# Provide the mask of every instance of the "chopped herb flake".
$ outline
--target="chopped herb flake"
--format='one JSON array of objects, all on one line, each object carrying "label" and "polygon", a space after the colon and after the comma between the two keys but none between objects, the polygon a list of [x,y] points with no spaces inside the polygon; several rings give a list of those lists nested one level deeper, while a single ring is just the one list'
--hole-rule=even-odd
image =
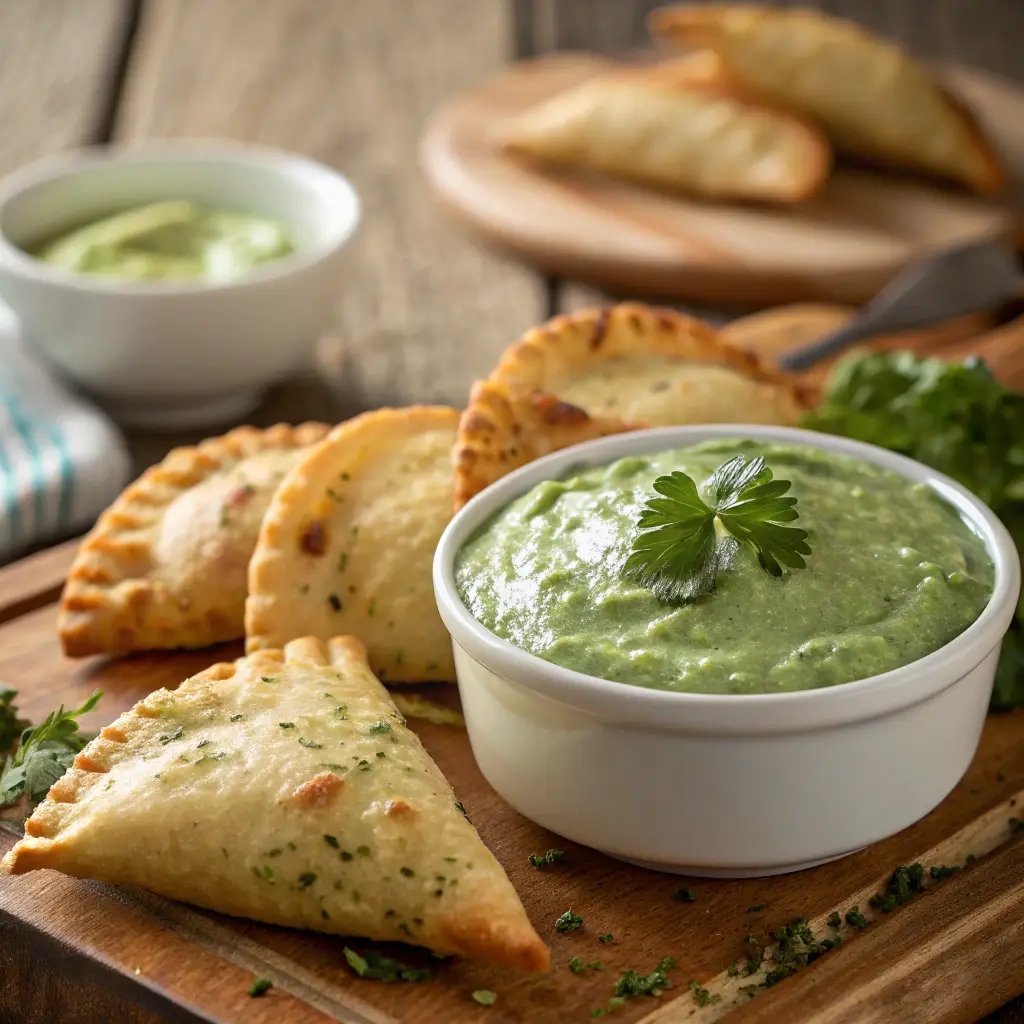
[{"label": "chopped herb flake", "polygon": [[859,910],[859,906],[855,906],[846,913],[845,918],[847,924],[859,930],[867,926],[869,922]]},{"label": "chopped herb flake", "polygon": [[693,890],[689,888],[680,888],[675,892],[674,897],[675,900],[680,902],[691,903],[695,901],[695,894]]},{"label": "chopped herb flake", "polygon": [[415,877],[415,871],[409,867],[403,866],[399,869],[401,874],[406,877]]},{"label": "chopped herb flake", "polygon": [[598,941],[601,943],[608,943],[613,941],[613,933],[607,933],[600,936]]},{"label": "chopped herb flake", "polygon": [[313,885],[317,880],[317,875],[311,872],[307,872],[300,875],[298,881],[299,888],[302,890],[306,889]]},{"label": "chopped herb flake", "polygon": [[339,849],[339,843],[338,839],[334,836],[325,834],[323,838],[327,844],[329,846],[334,849]]},{"label": "chopped herb flake", "polygon": [[334,611],[339,613],[342,609],[342,602],[337,593],[332,593],[328,595],[328,601]]},{"label": "chopped herb flake", "polygon": [[766,908],[766,904],[759,904],[753,905],[747,908],[747,913],[758,913],[762,911]]},{"label": "chopped herb flake", "polygon": [[961,871],[963,869],[958,866],[932,866],[930,869],[930,875],[933,880],[938,881],[944,880]]},{"label": "chopped herb flake", "polygon": [[230,716],[229,721],[232,722],[237,722],[243,720],[244,715],[240,714],[237,714]]},{"label": "chopped herb flake", "polygon": [[692,992],[694,1001],[699,1007],[704,1007],[720,1001],[721,995],[712,995],[708,989],[699,985],[697,981],[692,980],[688,982],[688,986]]},{"label": "chopped herb flake", "polygon": [[834,910],[827,919],[826,924],[830,927],[836,929],[841,928],[842,920],[840,914]]},{"label": "chopped herb flake", "polygon": [[425,982],[432,976],[429,970],[410,967],[398,960],[384,956],[373,951],[367,951],[361,956],[346,946],[343,951],[347,962],[354,973],[364,978],[386,982]]},{"label": "chopped herb flake", "polygon": [[896,868],[887,883],[884,892],[873,895],[869,901],[870,905],[884,913],[888,913],[900,906],[912,902],[914,898],[924,890],[924,868],[918,863]]},{"label": "chopped herb flake", "polygon": [[563,932],[568,932],[576,930],[582,926],[583,922],[583,916],[575,914],[570,909],[563,913],[556,921],[554,926],[556,931]]},{"label": "chopped herb flake", "polygon": [[282,729],[288,729],[295,728],[294,722],[280,722],[279,725]]},{"label": "chopped herb flake", "polygon": [[379,720],[370,727],[369,732],[370,736],[386,734],[392,731],[390,723],[383,720]]},{"label": "chopped herb flake", "polygon": [[472,999],[480,1005],[491,1006],[495,1004],[497,997],[495,992],[488,990],[477,990],[472,993]]},{"label": "chopped herb flake", "polygon": [[539,854],[530,855],[528,859],[531,866],[541,870],[554,863],[565,858],[564,850],[550,849],[543,854]]},{"label": "chopped herb flake", "polygon": [[252,998],[257,998],[262,996],[273,987],[273,983],[269,980],[264,978],[255,978],[247,993]]},{"label": "chopped herb flake", "polygon": [[300,737],[298,743],[304,747],[310,749],[322,749],[322,744],[315,741],[303,738]]}]

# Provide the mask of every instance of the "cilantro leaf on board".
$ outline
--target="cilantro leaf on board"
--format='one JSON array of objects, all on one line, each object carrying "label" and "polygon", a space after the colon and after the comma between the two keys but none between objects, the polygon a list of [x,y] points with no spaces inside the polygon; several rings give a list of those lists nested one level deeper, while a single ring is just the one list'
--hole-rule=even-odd
[{"label": "cilantro leaf on board", "polygon": [[77,709],[65,711],[63,705],[38,725],[24,730],[14,753],[7,756],[0,768],[0,808],[14,803],[24,796],[33,807],[42,800],[50,788],[70,768],[76,754],[82,750],[91,737],[78,731],[78,717],[93,709],[102,695],[98,690]]},{"label": "cilantro leaf on board", "polygon": [[28,723],[19,719],[13,701],[17,694],[15,690],[11,689],[0,683],[0,758],[9,752],[21,733]]},{"label": "cilantro leaf on board", "polygon": [[668,603],[691,601],[714,589],[718,571],[727,567],[741,543],[751,548],[766,571],[775,576],[782,575],[784,565],[794,569],[805,567],[804,555],[811,554],[806,531],[785,525],[797,519],[796,498],[787,494],[792,482],[775,479],[761,456],[752,459],[739,455],[719,467],[700,489],[688,475],[680,471],[656,478],[652,487],[661,497],[650,498],[642,510],[631,551],[622,569],[623,575],[652,591],[659,599]]},{"label": "cilantro leaf on board", "polygon": [[397,960],[369,950],[360,955],[348,947],[344,947],[343,952],[349,966],[359,977],[386,982],[408,982],[415,983],[427,981],[431,978],[430,970],[423,968],[413,968]]}]

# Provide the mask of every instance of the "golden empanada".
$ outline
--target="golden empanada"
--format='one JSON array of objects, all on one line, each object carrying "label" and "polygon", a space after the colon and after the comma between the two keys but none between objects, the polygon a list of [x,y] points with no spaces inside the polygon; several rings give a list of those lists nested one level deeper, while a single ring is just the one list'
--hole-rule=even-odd
[{"label": "golden empanada", "polygon": [[584,410],[592,417],[615,418],[622,422],[650,426],[725,422],[793,425],[803,412],[803,394],[790,379],[766,369],[756,357],[729,344],[711,326],[672,310],[631,303],[598,309],[588,309],[561,316],[531,330],[505,352],[489,379],[516,393],[545,392]]},{"label": "golden empanada", "polygon": [[74,658],[99,653],[117,654],[154,649],[197,648],[243,636],[247,569],[265,511],[276,488],[306,447],[325,436],[330,427],[315,422],[298,426],[279,425],[263,430],[245,426],[191,448],[176,449],[129,486],[104,514],[83,542],[68,577],[60,604],[59,631],[64,653]]},{"label": "golden empanada", "polygon": [[480,381],[473,386],[468,405],[461,418],[453,456],[455,476],[454,487],[454,506],[456,510],[493,482],[531,461],[574,444],[638,428],[638,424],[625,423],[614,417],[593,417],[580,408],[541,392],[515,393],[496,381]]},{"label": "golden empanada", "polygon": [[436,951],[534,970],[547,970],[549,952],[531,925],[504,871],[480,840],[448,784],[367,666],[364,647],[351,637],[323,642],[308,638],[209,669],[185,681],[176,691],[158,690],[100,732],[28,820],[25,835],[3,862],[14,875],[41,868],[117,884],[130,884],[223,913],[322,932],[414,943]]},{"label": "golden empanada", "polygon": [[791,114],[745,98],[736,89],[701,72],[693,73],[685,66],[603,73],[516,116],[501,127],[501,140],[506,150],[555,164],[585,168],[640,183],[715,199],[740,199],[792,203],[812,195],[824,184],[830,165],[830,147],[820,131]]},{"label": "golden empanada", "polygon": [[691,48],[708,48],[718,55],[726,74],[744,88],[816,121],[840,150],[887,165],[917,170],[960,182],[983,194],[1001,190],[1005,177],[996,155],[968,111],[945,91],[923,65],[897,45],[853,23],[830,16],[812,8],[738,4],[687,4],[654,11],[649,22],[654,34]]},{"label": "golden empanada", "polygon": [[460,416],[453,408],[418,406],[399,409],[379,409],[344,423],[303,457],[279,488],[266,515],[249,569],[249,593],[245,612],[247,651],[279,646],[297,636],[312,634],[325,639],[343,632],[358,635],[366,645],[373,670],[390,681],[451,681],[455,679],[450,638],[437,612],[432,589],[432,560],[437,543],[452,514],[453,473],[450,455]]}]

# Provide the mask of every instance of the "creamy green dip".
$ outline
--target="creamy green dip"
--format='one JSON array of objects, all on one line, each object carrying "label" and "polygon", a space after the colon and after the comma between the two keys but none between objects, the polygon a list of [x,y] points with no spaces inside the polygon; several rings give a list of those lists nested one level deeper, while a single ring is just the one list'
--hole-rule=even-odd
[{"label": "creamy green dip", "polygon": [[[562,481],[545,481],[497,514],[459,552],[455,574],[458,594],[475,617],[498,636],[549,661],[601,678],[640,686],[692,692],[750,694],[810,689],[844,683],[905,665],[942,647],[975,620],[989,600],[995,572],[983,544],[952,508],[927,487],[853,459],[798,446],[718,441],[692,447],[628,458]],[[791,479],[800,517],[794,525],[809,531],[807,568],[772,577],[745,544],[718,576],[716,591],[687,604],[672,607],[618,573],[629,551],[639,514],[656,477],[680,469],[701,485],[717,467],[737,454],[762,455],[777,479]]]},{"label": "creamy green dip", "polygon": [[184,200],[169,200],[131,209],[86,225],[44,245],[35,255],[41,260],[70,271],[135,281],[194,279],[221,282],[239,278],[257,266],[295,251],[285,226],[275,221],[238,212],[210,210]]}]

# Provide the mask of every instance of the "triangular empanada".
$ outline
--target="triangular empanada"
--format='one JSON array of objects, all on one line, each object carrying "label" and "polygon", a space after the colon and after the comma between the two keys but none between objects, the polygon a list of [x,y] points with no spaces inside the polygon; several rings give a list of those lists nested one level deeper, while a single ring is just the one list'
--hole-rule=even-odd
[{"label": "triangular empanada", "polygon": [[803,413],[804,395],[792,379],[767,369],[755,356],[728,343],[711,326],[670,309],[629,303],[603,308],[587,309],[560,316],[526,333],[521,340],[506,350],[489,379],[516,393],[545,392],[586,411],[592,417],[656,426],[726,422],[792,425]]},{"label": "triangular empanada", "polygon": [[740,199],[792,203],[814,194],[825,181],[831,163],[829,145],[819,131],[793,115],[743,97],[735,88],[707,74],[706,64],[692,74],[686,61],[665,68],[615,71],[599,75],[516,116],[500,128],[501,142],[508,151],[556,164],[585,168],[647,185],[717,199]]},{"label": "triangular empanada", "polygon": [[726,74],[744,88],[816,121],[840,150],[884,164],[922,171],[960,182],[981,193],[995,193],[1003,187],[1005,176],[997,157],[973,118],[929,73],[923,65],[897,45],[860,26],[807,7],[778,8],[770,5],[690,4],[655,10],[650,17],[651,32],[689,48],[708,48],[718,55]]},{"label": "triangular empanada", "polygon": [[276,488],[307,446],[323,438],[330,428],[317,422],[297,426],[279,425],[263,430],[245,426],[191,448],[176,449],[129,486],[104,514],[83,542],[68,576],[60,604],[59,631],[64,653],[75,658],[100,653],[119,654],[152,649],[197,648],[243,636],[248,565],[264,514]]},{"label": "triangular empanada", "polygon": [[467,406],[462,415],[452,455],[455,473],[454,506],[456,510],[489,485],[514,470],[536,459],[574,444],[639,428],[640,424],[625,423],[613,417],[593,417],[578,407],[541,392],[517,393],[497,382],[488,380],[474,383]]},{"label": "triangular empanada", "polygon": [[3,862],[14,875],[43,867],[116,884],[131,884],[217,911],[286,926],[414,943],[439,952],[545,971],[549,952],[534,930],[501,866],[483,845],[448,784],[367,666],[364,647],[351,637],[326,642],[306,638],[205,670],[173,691],[158,690],[100,732],[27,821],[26,834]]},{"label": "triangular empanada", "polygon": [[366,644],[373,671],[392,682],[455,680],[450,638],[437,612],[432,589],[432,560],[437,543],[452,514],[452,449],[459,420],[459,412],[445,407],[416,406],[368,412],[336,427],[324,441],[309,451],[284,481],[268,509],[250,566],[246,621],[247,651],[280,646],[297,636],[314,635],[325,639],[343,632],[357,635]]}]

